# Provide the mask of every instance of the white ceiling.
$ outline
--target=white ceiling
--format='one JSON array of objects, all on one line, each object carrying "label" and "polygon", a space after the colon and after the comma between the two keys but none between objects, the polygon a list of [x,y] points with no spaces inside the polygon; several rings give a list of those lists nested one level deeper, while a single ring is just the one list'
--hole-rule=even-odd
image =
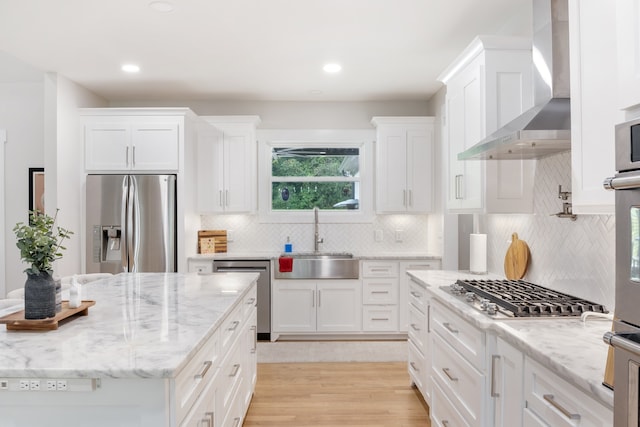
[{"label": "white ceiling", "polygon": [[[426,100],[442,86],[435,78],[477,34],[499,34],[530,35],[531,0],[169,0],[176,8],[170,13],[160,13],[149,8],[150,0],[0,0],[0,50],[40,69],[61,74],[111,101],[144,100],[186,100],[355,101]],[[332,61],[342,63],[343,71],[335,76],[322,72],[322,64]],[[135,62],[143,68],[137,75],[126,75],[119,69],[124,62]]]}]

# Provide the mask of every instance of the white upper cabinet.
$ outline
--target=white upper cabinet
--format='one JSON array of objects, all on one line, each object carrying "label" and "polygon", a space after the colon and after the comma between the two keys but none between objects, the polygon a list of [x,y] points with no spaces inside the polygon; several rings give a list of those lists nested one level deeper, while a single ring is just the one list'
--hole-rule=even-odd
[{"label": "white upper cabinet", "polygon": [[198,205],[201,213],[242,212],[252,212],[256,210],[257,198],[257,146],[255,129],[260,120],[257,116],[206,116],[201,118],[214,128],[201,129],[198,136]]},{"label": "white upper cabinet", "polygon": [[376,150],[376,212],[381,213],[426,213],[432,211],[433,201],[434,123],[434,117],[374,117],[371,122],[377,127]]},{"label": "white upper cabinet", "polygon": [[[616,75],[618,67],[616,55],[616,7],[628,2],[589,2],[570,0],[569,7],[571,106],[572,205],[573,213],[592,214],[612,214],[614,210],[614,192],[605,190],[602,184],[604,179],[615,174],[615,154],[614,125],[625,120],[623,114],[619,109],[616,91],[611,88],[612,76]],[[626,81],[628,95],[635,94],[636,103],[640,102],[640,68],[636,68],[635,82]],[[640,56],[640,44],[637,43],[635,56]],[[627,70],[620,70],[623,76],[631,68]],[[636,22],[639,15],[636,10]],[[640,38],[636,37],[636,42],[640,42]]]},{"label": "white upper cabinet", "polygon": [[[619,108],[629,111],[632,117],[626,119],[640,116],[640,0],[617,0],[613,2],[608,2],[604,5],[596,5],[601,7],[609,6],[610,10],[607,15],[614,9],[616,13],[615,29],[607,25],[603,25],[600,35],[606,37],[610,37],[617,32],[617,48],[618,68],[617,72],[618,104]],[[611,80],[606,87],[611,91]],[[611,49],[614,43],[607,46]],[[603,34],[606,30],[610,34]]]},{"label": "white upper cabinet", "polygon": [[533,106],[531,41],[523,38],[478,36],[443,73],[438,79],[447,85],[443,136],[445,151],[448,157],[447,187],[447,210],[451,212],[506,213],[529,213],[533,211],[533,182],[535,170],[535,160],[458,160],[458,154],[475,145],[485,137]]},{"label": "white upper cabinet", "polygon": [[83,115],[92,110],[85,110],[81,114],[83,118],[85,161],[85,171],[164,171],[177,172],[179,167],[181,131],[184,121],[182,117],[157,116],[157,117],[133,115],[115,115],[111,112],[104,111],[106,115],[99,115],[100,109],[94,111],[89,115]]}]

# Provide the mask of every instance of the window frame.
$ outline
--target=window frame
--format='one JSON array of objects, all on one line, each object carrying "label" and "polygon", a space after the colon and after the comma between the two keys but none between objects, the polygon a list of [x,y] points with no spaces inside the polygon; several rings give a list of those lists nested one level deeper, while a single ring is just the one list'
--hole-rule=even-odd
[{"label": "window frame", "polygon": [[[259,171],[258,196],[258,207],[259,221],[265,223],[312,223],[314,218],[311,210],[271,210],[271,203],[272,191],[271,158],[272,148],[277,147],[312,148],[332,147],[341,148],[358,148],[360,165],[359,174],[360,196],[358,210],[322,210],[322,221],[326,223],[368,223],[373,221],[374,192],[373,157],[373,142],[375,138],[375,130],[261,130],[258,135],[258,167]],[[327,179],[320,177],[319,182]]]}]

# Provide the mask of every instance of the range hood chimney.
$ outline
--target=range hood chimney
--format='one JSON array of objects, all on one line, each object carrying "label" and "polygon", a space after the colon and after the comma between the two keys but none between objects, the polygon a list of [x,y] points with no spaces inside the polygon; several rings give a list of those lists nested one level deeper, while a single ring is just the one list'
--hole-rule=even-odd
[{"label": "range hood chimney", "polygon": [[535,159],[570,150],[570,98],[568,4],[568,0],[533,0],[533,42],[532,46],[533,66],[534,102],[535,106],[493,133],[483,140],[458,155],[458,160],[523,159]]}]

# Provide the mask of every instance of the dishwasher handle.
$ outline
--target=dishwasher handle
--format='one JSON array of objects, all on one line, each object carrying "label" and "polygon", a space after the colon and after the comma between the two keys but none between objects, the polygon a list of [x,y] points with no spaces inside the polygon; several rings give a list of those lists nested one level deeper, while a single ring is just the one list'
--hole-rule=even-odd
[{"label": "dishwasher handle", "polygon": [[268,268],[264,267],[215,267],[214,270],[216,272],[266,272]]}]

